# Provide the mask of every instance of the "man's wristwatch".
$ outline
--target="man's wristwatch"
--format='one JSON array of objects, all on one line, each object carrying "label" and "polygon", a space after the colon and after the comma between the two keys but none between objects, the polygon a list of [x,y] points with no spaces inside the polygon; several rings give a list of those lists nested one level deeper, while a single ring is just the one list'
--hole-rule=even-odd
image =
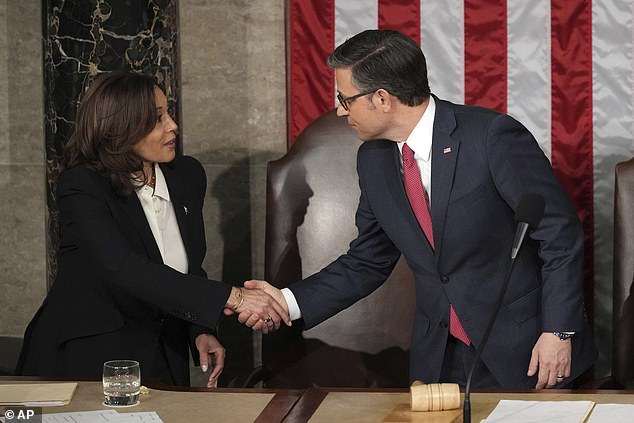
[{"label": "man's wristwatch", "polygon": [[574,336],[575,332],[556,332],[558,331],[552,333],[557,336],[558,336],[561,341],[566,340],[571,338]]}]

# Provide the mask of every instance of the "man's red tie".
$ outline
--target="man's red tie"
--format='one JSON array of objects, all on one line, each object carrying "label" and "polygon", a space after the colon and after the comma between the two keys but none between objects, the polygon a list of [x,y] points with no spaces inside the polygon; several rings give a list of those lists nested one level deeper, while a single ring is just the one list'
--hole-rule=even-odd
[{"label": "man's red tie", "polygon": [[[423,187],[420,171],[414,157],[414,151],[405,143],[402,149],[404,180],[405,188],[410,204],[419,224],[433,249],[434,243],[432,223],[427,193]],[[456,338],[460,340],[467,345],[470,345],[470,340],[458,318],[452,305],[450,305],[450,333]]]}]

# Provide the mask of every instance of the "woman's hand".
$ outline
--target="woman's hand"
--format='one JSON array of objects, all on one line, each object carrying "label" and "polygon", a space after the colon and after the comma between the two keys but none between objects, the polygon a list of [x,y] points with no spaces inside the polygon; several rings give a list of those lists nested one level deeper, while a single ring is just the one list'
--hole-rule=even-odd
[{"label": "woman's hand", "polygon": [[224,348],[217,339],[216,337],[210,334],[202,334],[197,336],[195,342],[199,355],[200,363],[202,371],[205,372],[210,368],[212,369],[206,386],[209,388],[216,388],[218,384],[218,378],[223,371],[226,352]]},{"label": "woman's hand", "polygon": [[[252,285],[244,289],[239,287],[233,287],[230,295],[225,306],[224,313],[226,315],[238,314],[238,321],[250,327],[254,330],[260,330],[265,334],[278,329],[283,321],[287,326],[291,326],[290,316],[285,303],[281,294],[283,305],[261,286]],[[267,288],[273,288],[264,282]]]}]

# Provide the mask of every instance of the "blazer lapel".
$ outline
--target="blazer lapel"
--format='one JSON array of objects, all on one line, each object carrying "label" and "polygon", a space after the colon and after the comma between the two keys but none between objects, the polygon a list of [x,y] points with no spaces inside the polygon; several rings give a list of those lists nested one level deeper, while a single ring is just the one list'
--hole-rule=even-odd
[{"label": "blazer lapel", "polygon": [[173,166],[168,164],[160,164],[161,169],[165,177],[168,188],[171,201],[173,205],[177,220],[182,240],[189,260],[193,257],[192,232],[192,228],[190,227],[189,210],[185,201],[184,195],[185,191],[185,186],[183,181],[179,174]]},{"label": "blazer lapel", "polygon": [[140,202],[135,192],[126,197],[127,198],[120,199],[124,211],[129,217],[137,231],[145,247],[148,256],[152,262],[162,264],[163,262],[158,246],[155,240]]},{"label": "blazer lapel", "polygon": [[443,235],[449,199],[453,185],[455,169],[460,145],[460,141],[449,137],[456,126],[455,115],[445,102],[436,98],[436,111],[432,142],[432,204],[431,211],[436,253],[440,252],[442,247]]},{"label": "blazer lapel", "polygon": [[391,142],[391,154],[384,155],[384,162],[381,168],[386,169],[385,176],[389,191],[402,214],[404,219],[411,228],[419,237],[426,250],[433,255],[434,251],[428,241],[413,212],[406,193],[403,181],[403,176],[401,170],[401,157],[399,153],[397,143]]}]

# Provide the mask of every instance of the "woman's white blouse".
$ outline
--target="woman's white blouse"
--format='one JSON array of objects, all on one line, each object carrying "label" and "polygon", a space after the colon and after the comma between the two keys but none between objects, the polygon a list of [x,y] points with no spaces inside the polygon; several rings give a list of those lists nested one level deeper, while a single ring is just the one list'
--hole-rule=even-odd
[{"label": "woman's white blouse", "polygon": [[164,176],[158,164],[155,164],[155,189],[145,185],[136,189],[136,194],[139,199],[153,235],[165,264],[182,273],[188,273],[188,261],[185,249],[180,232],[174,209]]}]

